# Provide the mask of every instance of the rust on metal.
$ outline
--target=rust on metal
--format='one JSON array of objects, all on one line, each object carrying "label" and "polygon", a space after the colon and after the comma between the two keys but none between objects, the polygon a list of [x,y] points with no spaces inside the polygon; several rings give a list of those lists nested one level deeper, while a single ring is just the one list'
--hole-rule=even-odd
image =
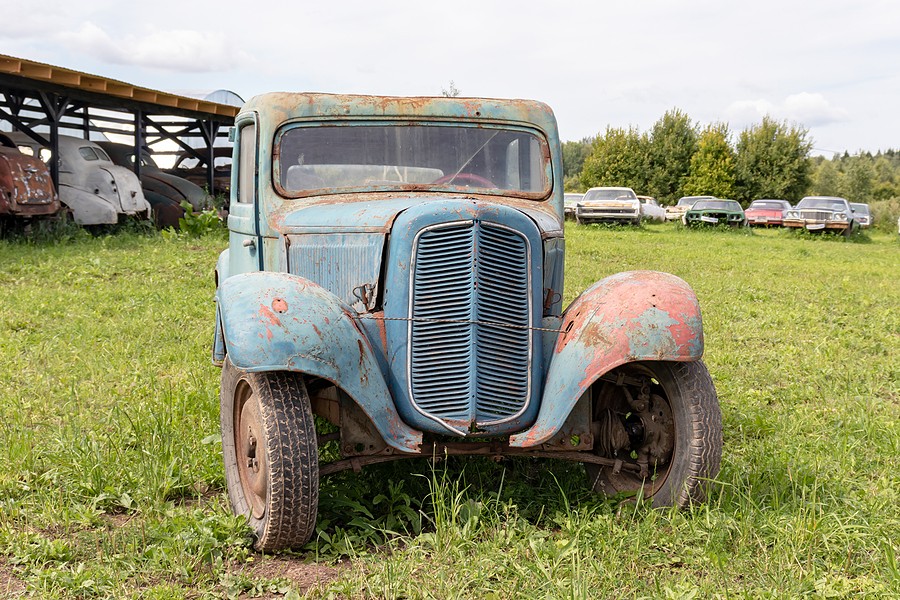
[{"label": "rust on metal", "polygon": [[413,458],[429,458],[438,462],[447,456],[492,456],[499,459],[510,456],[527,456],[537,458],[546,458],[596,464],[611,467],[619,465],[621,469],[638,473],[640,469],[638,465],[615,460],[586,452],[562,450],[557,451],[535,450],[513,447],[507,444],[496,442],[435,442],[423,443],[417,452],[400,454],[393,453],[390,448],[386,448],[383,453],[364,456],[356,456],[320,465],[319,470],[320,475],[329,475],[342,471],[359,467]]},{"label": "rust on metal", "polygon": [[273,300],[272,305],[272,309],[277,313],[283,314],[283,313],[287,312],[288,308],[287,302],[282,298],[278,297]]}]

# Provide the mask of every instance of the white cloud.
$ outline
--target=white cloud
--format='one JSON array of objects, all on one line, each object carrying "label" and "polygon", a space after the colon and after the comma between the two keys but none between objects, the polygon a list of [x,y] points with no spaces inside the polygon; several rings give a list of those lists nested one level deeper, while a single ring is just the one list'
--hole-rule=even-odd
[{"label": "white cloud", "polygon": [[784,102],[782,108],[787,119],[802,123],[807,126],[819,126],[847,120],[849,113],[844,108],[832,106],[822,95],[803,92],[787,97]]},{"label": "white cloud", "polygon": [[726,113],[732,124],[740,128],[750,125],[759,121],[762,117],[767,115],[773,118],[798,123],[806,127],[822,126],[847,120],[850,115],[846,109],[834,106],[821,94],[803,92],[787,96],[783,101],[776,103],[763,99],[737,101],[728,106]]},{"label": "white cloud", "polygon": [[247,64],[249,59],[246,53],[235,48],[224,33],[187,30],[153,30],[140,35],[128,34],[115,39],[92,22],[84,22],[77,32],[64,32],[57,36],[59,41],[73,51],[89,54],[98,59],[116,64],[139,66],[178,72],[204,72],[226,70]]}]

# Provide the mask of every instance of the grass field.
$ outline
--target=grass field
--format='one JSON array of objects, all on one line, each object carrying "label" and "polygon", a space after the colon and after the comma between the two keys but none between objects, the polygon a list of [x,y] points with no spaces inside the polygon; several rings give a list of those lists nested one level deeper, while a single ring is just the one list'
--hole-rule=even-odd
[{"label": "grass field", "polygon": [[568,226],[566,301],[603,276],[622,270],[649,269],[673,272],[693,285],[703,308],[706,356],[722,404],[725,440],[722,469],[706,505],[679,513],[608,501],[586,492],[580,466],[548,461],[453,460],[433,467],[426,461],[401,462],[333,476],[323,482],[318,536],[302,553],[265,558],[250,552],[246,526],[227,507],[218,436],[218,371],[208,361],[213,321],[213,268],[224,236],[166,239],[156,234],[124,233],[106,237],[73,236],[64,243],[0,242],[0,598],[296,598],[301,596],[399,598],[900,598],[900,244],[896,234],[874,233],[853,241],[773,232],[692,231],[668,223],[632,229]]}]

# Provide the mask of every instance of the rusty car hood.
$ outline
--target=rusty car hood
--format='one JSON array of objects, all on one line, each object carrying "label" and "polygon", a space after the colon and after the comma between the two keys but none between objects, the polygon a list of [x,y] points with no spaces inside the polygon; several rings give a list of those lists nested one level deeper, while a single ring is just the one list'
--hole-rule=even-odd
[{"label": "rusty car hood", "polygon": [[426,203],[446,200],[450,198],[479,200],[499,205],[510,206],[527,215],[537,226],[543,236],[548,237],[562,236],[563,226],[548,204],[524,200],[506,199],[499,203],[496,196],[415,194],[406,195],[363,194],[355,194],[324,196],[312,201],[287,201],[270,216],[269,223],[274,230],[282,234],[293,233],[348,232],[387,232],[398,215],[411,207]]}]

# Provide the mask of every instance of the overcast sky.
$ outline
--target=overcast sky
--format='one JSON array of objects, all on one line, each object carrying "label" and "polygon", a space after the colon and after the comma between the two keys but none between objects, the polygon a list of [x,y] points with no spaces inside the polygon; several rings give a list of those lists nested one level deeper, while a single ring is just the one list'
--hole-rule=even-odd
[{"label": "overcast sky", "polygon": [[634,126],[645,132],[669,109],[679,108],[700,124],[724,120],[735,133],[767,115],[807,128],[817,154],[900,148],[900,3],[895,0],[847,0],[729,2],[721,0],[651,0],[576,2],[460,0],[450,3],[420,1],[262,2],[159,0],[135,3],[118,0],[42,1],[0,0],[0,53],[122,80],[135,85],[179,93],[226,88],[246,99],[266,91],[306,91],[400,95],[438,95],[453,82],[464,96],[542,99],[555,110],[563,140],[577,140],[612,127]]}]

